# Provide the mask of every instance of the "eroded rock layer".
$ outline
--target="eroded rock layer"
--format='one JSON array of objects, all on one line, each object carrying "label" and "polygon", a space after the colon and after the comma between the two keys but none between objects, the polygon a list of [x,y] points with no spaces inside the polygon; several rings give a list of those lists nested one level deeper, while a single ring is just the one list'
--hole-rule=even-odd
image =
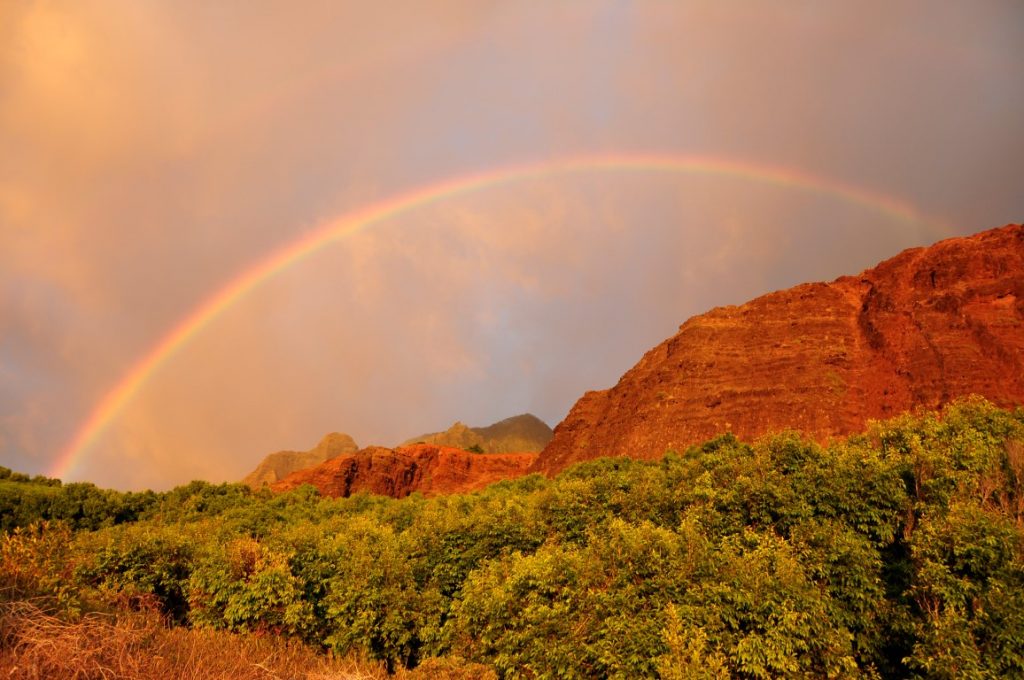
[{"label": "eroded rock layer", "polygon": [[619,455],[648,459],[660,457],[667,449],[682,449],[729,430],[745,440],[779,429],[797,429],[820,440],[860,431],[869,419],[882,418],[919,407],[933,408],[964,394],[979,394],[1004,407],[1024,403],[1024,227],[1012,225],[968,237],[946,240],[927,248],[910,249],[857,276],[843,277],[829,283],[812,283],[765,295],[743,305],[718,308],[684,322],[676,335],[651,350],[609,390],[588,392],[578,401],[532,467],[550,475],[580,460]]},{"label": "eroded rock layer", "polygon": [[311,469],[297,471],[271,486],[273,491],[286,491],[305,484],[312,484],[324,495],[334,497],[346,497],[359,492],[364,492],[401,498],[417,491],[427,496],[452,493],[463,493],[483,488],[495,482],[525,475],[537,457],[535,453],[477,454],[454,448],[425,444],[420,444],[396,449],[369,447],[354,454],[337,457]]}]

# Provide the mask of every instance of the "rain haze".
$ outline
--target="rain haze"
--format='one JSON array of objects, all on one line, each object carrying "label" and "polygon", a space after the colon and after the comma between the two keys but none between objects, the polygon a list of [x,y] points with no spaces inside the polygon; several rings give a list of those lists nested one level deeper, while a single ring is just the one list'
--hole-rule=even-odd
[{"label": "rain haze", "polygon": [[[903,249],[1022,220],[1024,139],[1024,6],[1019,2],[603,2],[201,2],[144,0],[0,1],[0,466],[126,489],[162,489],[194,479],[238,480],[270,451],[311,448],[327,431],[347,432],[361,445],[393,443],[461,421],[477,426],[529,411],[555,426],[584,391],[605,388],[690,316],[798,283],[856,273]],[[247,272],[333,220],[486,174],[501,178],[397,209],[261,277],[139,372],[186,320]],[[138,382],[114,410],[102,407],[135,371]],[[673,165],[613,160],[649,157],[704,159]],[[526,165],[549,171],[502,176],[502,169]]]}]

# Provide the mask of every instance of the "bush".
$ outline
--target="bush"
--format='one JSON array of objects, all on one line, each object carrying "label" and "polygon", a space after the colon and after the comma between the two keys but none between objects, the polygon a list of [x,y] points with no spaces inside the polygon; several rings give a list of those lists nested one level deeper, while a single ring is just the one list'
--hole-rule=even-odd
[{"label": "bush", "polygon": [[[6,532],[0,535],[0,586],[7,599],[39,597],[73,617],[88,609],[145,610],[152,605],[173,624],[210,630],[200,635],[242,634],[295,637],[315,648],[377,660],[390,672],[423,666],[410,676],[471,677],[485,665],[499,677],[779,677],[783,676],[954,677],[1024,677],[1024,411],[1004,411],[972,398],[937,413],[920,413],[870,425],[864,434],[824,447],[787,432],[748,445],[727,434],[658,461],[603,459],[576,465],[552,480],[535,475],[494,485],[471,495],[397,500],[366,495],[343,499],[323,499],[311,486],[274,496],[235,485],[190,484],[162,494],[119,494],[84,484],[56,486],[0,470],[0,508]],[[66,523],[23,525],[59,515]]]}]

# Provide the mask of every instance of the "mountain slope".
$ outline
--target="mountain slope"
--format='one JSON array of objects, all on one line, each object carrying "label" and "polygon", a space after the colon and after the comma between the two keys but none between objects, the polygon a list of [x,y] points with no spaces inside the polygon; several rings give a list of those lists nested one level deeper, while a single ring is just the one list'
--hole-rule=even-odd
[{"label": "mountain slope", "polygon": [[794,428],[820,440],[861,430],[866,422],[919,407],[934,408],[958,396],[976,392],[1003,406],[1024,403],[1024,227],[1011,225],[965,238],[950,239],[926,248],[910,249],[854,277],[842,277],[830,283],[812,283],[765,295],[743,305],[717,308],[684,322],[676,335],[651,350],[610,389],[586,393],[574,406],[532,468],[550,475],[578,461],[605,456],[625,455],[647,459],[659,457],[668,449],[681,449],[729,430],[747,440],[772,431]]},{"label": "mountain slope", "polygon": [[255,489],[273,484],[295,471],[313,467],[343,454],[357,452],[358,446],[348,434],[338,433],[330,433],[322,438],[315,448],[305,451],[282,451],[270,454],[250,473],[241,482]]},{"label": "mountain slope", "polygon": [[550,441],[554,433],[548,425],[532,414],[522,414],[498,422],[486,427],[471,428],[458,421],[447,431],[427,434],[409,439],[399,446],[407,446],[422,443],[467,450],[476,445],[485,453],[540,452]]},{"label": "mountain slope", "polygon": [[454,448],[427,444],[419,444],[396,449],[369,447],[351,455],[335,458],[313,468],[295,472],[270,487],[275,491],[286,491],[305,484],[313,484],[324,496],[347,497],[360,491],[400,498],[417,491],[427,496],[451,493],[462,493],[482,488],[499,481],[524,475],[536,459],[537,453],[514,453],[482,455]]}]

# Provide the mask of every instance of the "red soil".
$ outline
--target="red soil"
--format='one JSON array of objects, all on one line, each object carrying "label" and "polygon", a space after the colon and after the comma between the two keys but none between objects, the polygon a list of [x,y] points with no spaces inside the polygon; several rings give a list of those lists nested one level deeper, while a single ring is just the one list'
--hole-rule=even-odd
[{"label": "red soil", "polygon": [[454,493],[463,493],[479,489],[501,480],[514,478],[525,475],[538,453],[478,454],[454,448],[425,444],[397,448],[369,447],[354,454],[339,456],[316,467],[294,472],[270,487],[275,491],[286,491],[304,484],[312,484],[324,495],[334,497],[347,497],[360,491],[400,498],[417,491],[427,496]]}]

